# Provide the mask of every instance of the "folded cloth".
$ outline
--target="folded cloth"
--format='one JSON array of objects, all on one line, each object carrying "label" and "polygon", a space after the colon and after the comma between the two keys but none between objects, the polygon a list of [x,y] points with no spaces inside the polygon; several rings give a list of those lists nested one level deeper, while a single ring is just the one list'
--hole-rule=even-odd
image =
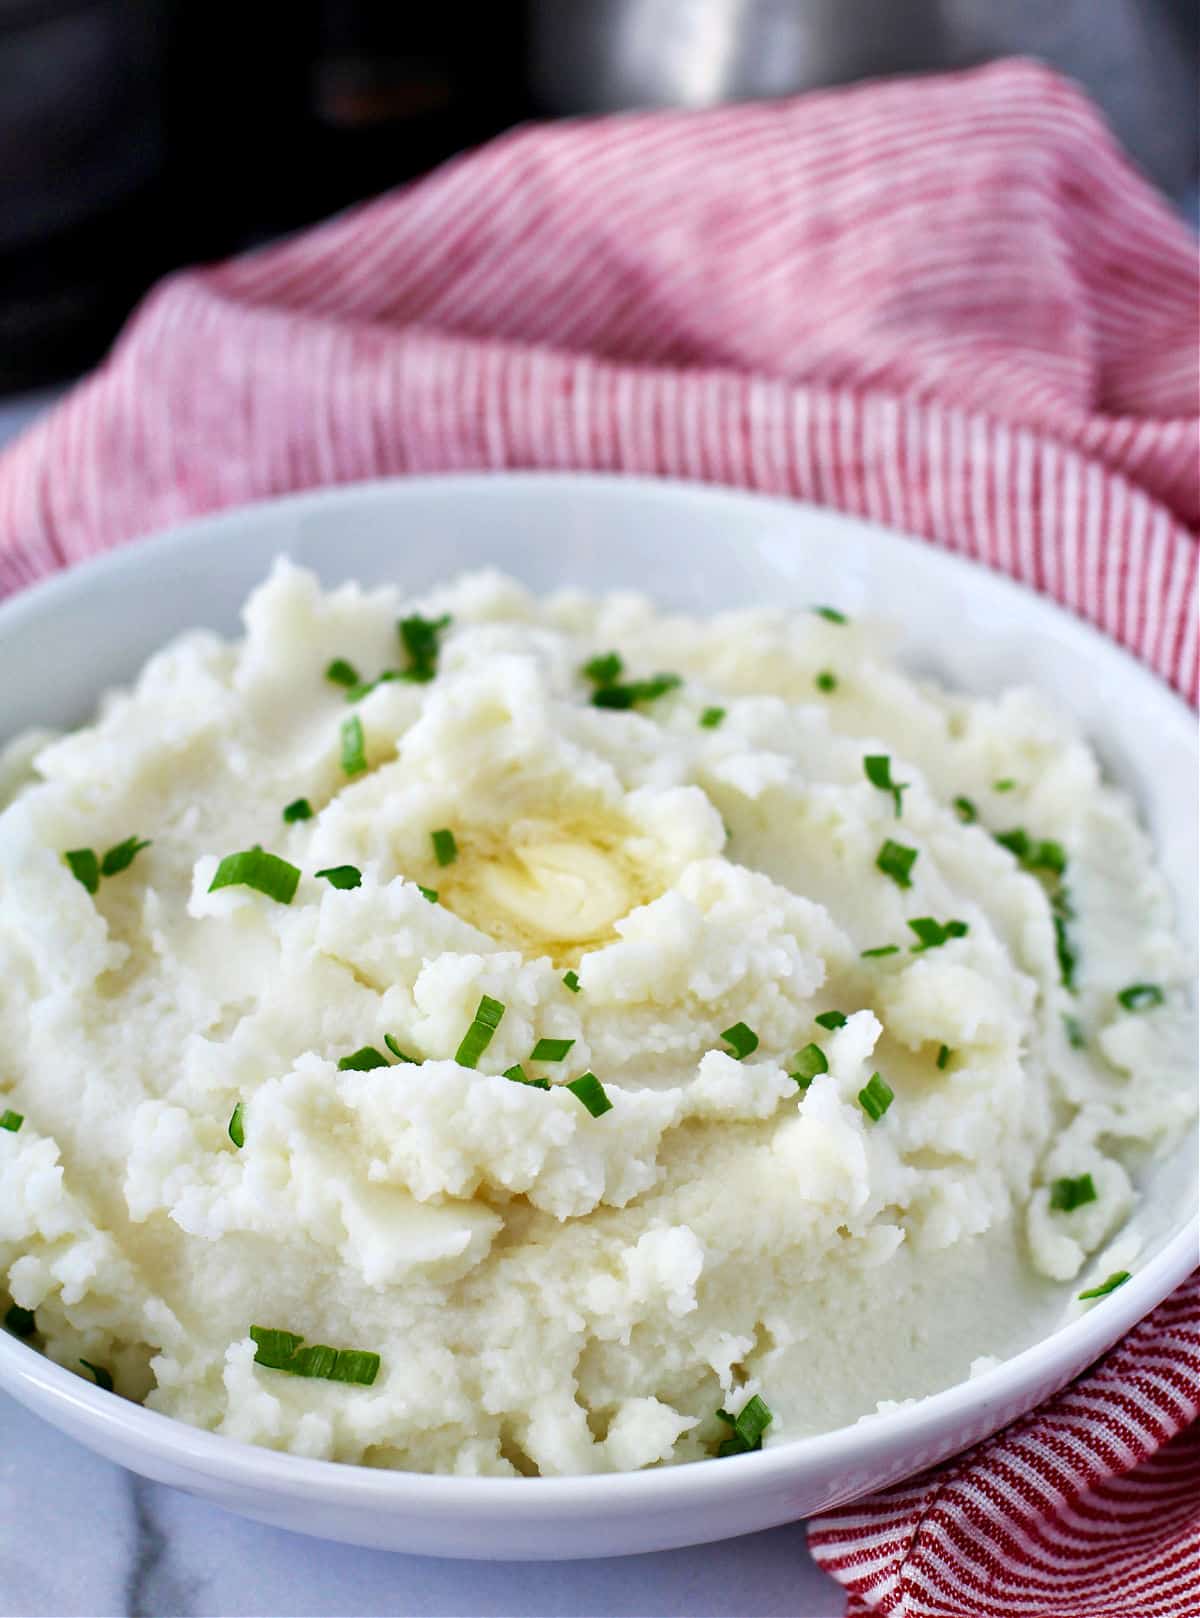
[{"label": "folded cloth", "polygon": [[[1200,491],[1196,248],[1184,227],[1130,167],[1089,102],[1065,80],[1028,61],[696,114],[657,113],[518,130],[407,189],[249,257],[172,277],[148,297],[104,366],[0,460],[0,591],[195,512],[309,486],[384,474],[545,467],[670,474],[805,498],[882,521],[1012,574],[1098,625],[1194,701],[1199,676],[1195,589]],[[816,1523],[813,1550],[871,1610],[916,1614],[1127,1615],[1200,1611],[1195,1422],[1200,1384],[1200,1307],[1195,1286],[1182,1290],[1073,1389],[955,1465]]]}]

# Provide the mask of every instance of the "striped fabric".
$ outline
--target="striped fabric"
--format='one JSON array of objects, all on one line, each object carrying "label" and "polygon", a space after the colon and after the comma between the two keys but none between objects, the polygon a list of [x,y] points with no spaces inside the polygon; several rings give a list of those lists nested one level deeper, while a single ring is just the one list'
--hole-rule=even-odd
[{"label": "striped fabric", "polygon": [[[1189,234],[1126,162],[1090,105],[1070,84],[1031,62],[1007,62],[976,71],[695,114],[659,113],[520,130],[405,190],[251,257],[170,278],[147,299],[104,366],[0,460],[0,592],[192,513],[294,489],[381,474],[550,467],[666,474],[805,498],[888,523],[1023,579],[1106,631],[1194,701],[1200,669],[1195,602],[1200,485],[1196,250]],[[1196,1414],[1200,1304],[1194,1284],[1166,1304],[1084,1381],[962,1462],[814,1525],[814,1551],[873,1610],[904,1614],[1111,1618],[1200,1612]]]}]

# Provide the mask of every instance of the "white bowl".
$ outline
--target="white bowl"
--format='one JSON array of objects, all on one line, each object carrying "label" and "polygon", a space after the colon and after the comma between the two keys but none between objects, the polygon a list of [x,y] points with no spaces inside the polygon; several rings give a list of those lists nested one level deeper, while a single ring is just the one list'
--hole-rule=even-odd
[{"label": "white bowl", "polygon": [[[1195,927],[1197,746],[1191,712],[1164,686],[1111,643],[1052,604],[979,567],[874,526],[803,505],[667,482],[577,475],[422,478],[339,488],[233,511],[116,552],[28,591],[0,607],[0,736],[33,724],[68,725],[86,720],[101,689],[124,680],[168,637],[196,624],[235,632],[239,605],[279,551],[315,568],[326,582],[392,580],[418,591],[462,568],[495,563],[539,589],[570,583],[593,590],[635,586],[673,607],[705,611],[734,604],[834,601],[851,612],[876,611],[900,624],[908,660],[965,688],[989,692],[1018,681],[1036,684],[1076,715],[1111,771],[1137,797],[1177,900],[1181,928]],[[1044,1399],[1084,1368],[1179,1284],[1197,1262],[1195,1145],[1191,1142],[1155,1170],[1136,1218],[1146,1246],[1131,1281],[1047,1338],[985,1374],[894,1413],[745,1456],[639,1473],[556,1479],[457,1478],[375,1470],[275,1453],[195,1429],[108,1395],[0,1331],[0,1383],[23,1403],[84,1444],[138,1472],[271,1524],[372,1547],[469,1558],[573,1558],[652,1550],[720,1539],[802,1517],[898,1481],[990,1434]]]}]

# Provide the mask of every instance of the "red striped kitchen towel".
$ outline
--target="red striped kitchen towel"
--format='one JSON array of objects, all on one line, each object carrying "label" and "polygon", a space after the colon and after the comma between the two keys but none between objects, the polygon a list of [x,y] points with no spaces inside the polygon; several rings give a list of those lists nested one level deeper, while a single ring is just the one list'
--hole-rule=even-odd
[{"label": "red striped kitchen towel", "polygon": [[[1005,62],[981,70],[700,113],[658,113],[519,130],[403,191],[251,257],[170,278],[147,299],[103,368],[0,460],[0,591],[189,514],[319,483],[434,470],[551,467],[671,474],[806,498],[883,521],[1015,575],[1100,626],[1191,699],[1197,695],[1196,536],[1200,497],[1196,249],[1186,230],[1126,161],[1090,104],[1067,82],[1031,62]],[[811,1545],[866,1612],[1086,1618],[1200,1614],[1200,1295],[1191,1283],[1075,1386],[962,1461],[813,1524]]]}]

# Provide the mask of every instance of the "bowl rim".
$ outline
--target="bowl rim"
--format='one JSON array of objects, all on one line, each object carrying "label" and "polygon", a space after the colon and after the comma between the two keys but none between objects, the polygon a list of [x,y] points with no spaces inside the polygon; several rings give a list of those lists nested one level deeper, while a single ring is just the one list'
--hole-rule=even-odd
[{"label": "bowl rim", "polygon": [[[540,1477],[462,1476],[372,1467],[299,1455],[249,1443],[146,1408],[100,1388],[6,1331],[0,1331],[0,1380],[34,1409],[65,1405],[87,1427],[123,1447],[134,1442],[146,1458],[189,1467],[206,1477],[296,1497],[340,1497],[376,1509],[420,1505],[486,1509],[492,1517],[523,1517],[530,1504],[540,1511],[619,1504],[631,1509],[652,1504],[699,1505],[723,1494],[782,1484],[801,1470],[850,1470],[882,1449],[901,1443],[914,1454],[913,1472],[932,1462],[920,1456],[921,1446],[987,1408],[1019,1400],[1034,1382],[1065,1384],[1079,1365],[1089,1366],[1187,1279],[1200,1261],[1200,1213],[1195,1213],[1124,1284],[1039,1340],[988,1370],[890,1410],[826,1432],[771,1442],[759,1452],[725,1458],[721,1467],[694,1461],[633,1471]],[[262,515],[394,497],[413,484],[451,498],[466,487],[586,486],[607,496],[757,505],[801,521],[806,513],[855,531],[872,530],[885,541],[919,547],[923,565],[946,570],[963,581],[984,570],[989,589],[1043,612],[1086,646],[1098,644],[1134,683],[1148,682],[1173,710],[1190,747],[1195,747],[1192,710],[1162,679],[1119,644],[1059,603],[971,556],[944,550],[919,536],[805,501],[688,480],[583,472],[472,472],[370,479],[269,497],[186,519],[70,565],[0,601],[0,635],[49,611],[102,575],[136,574],[150,559],[190,548],[200,537]]]}]

